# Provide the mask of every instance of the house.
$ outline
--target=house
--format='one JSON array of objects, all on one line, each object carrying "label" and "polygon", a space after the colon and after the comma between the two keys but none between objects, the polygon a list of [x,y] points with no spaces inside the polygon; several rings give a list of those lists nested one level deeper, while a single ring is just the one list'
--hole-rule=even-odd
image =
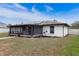
[{"label": "house", "polygon": [[13,25],[9,25],[9,35],[11,35],[16,36],[14,35],[23,36],[27,36],[25,37],[30,36],[32,37],[37,36],[44,36],[57,37],[63,37],[69,34],[69,25],[65,23],[59,22],[55,20],[51,21],[43,21],[39,23],[31,24],[23,24]]}]

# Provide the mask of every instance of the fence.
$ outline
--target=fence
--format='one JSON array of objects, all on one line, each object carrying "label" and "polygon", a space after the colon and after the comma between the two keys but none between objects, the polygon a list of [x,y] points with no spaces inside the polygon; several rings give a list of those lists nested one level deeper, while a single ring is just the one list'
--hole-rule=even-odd
[{"label": "fence", "polygon": [[79,35],[79,29],[69,29],[69,34]]},{"label": "fence", "polygon": [[7,28],[0,28],[0,33],[10,32],[9,31],[9,29]]}]

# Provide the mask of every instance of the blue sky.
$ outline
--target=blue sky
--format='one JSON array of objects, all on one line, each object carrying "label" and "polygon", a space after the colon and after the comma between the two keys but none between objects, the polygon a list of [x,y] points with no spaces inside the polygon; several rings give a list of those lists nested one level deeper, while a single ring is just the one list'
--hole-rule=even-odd
[{"label": "blue sky", "polygon": [[3,3],[5,4],[1,3],[0,4],[0,22],[3,22],[7,24],[19,24],[23,22],[24,23],[34,22],[37,21],[50,20],[54,20],[55,19],[59,21],[64,22],[71,24],[72,22],[77,21],[79,20],[79,3],[13,3],[7,4]]},{"label": "blue sky", "polygon": [[48,5],[50,7],[56,9],[51,11],[52,12],[62,12],[60,11],[65,12],[74,8],[75,8],[79,7],[79,4],[74,3],[76,4],[73,3],[69,4],[70,3],[46,3],[40,4],[42,3],[32,4],[34,3],[28,4],[30,3],[24,4],[25,3],[21,4],[19,4],[25,7],[28,7],[31,11],[31,9],[33,5],[37,5],[35,6],[36,8],[36,9],[42,12],[44,12],[46,8],[45,9],[45,5]]}]

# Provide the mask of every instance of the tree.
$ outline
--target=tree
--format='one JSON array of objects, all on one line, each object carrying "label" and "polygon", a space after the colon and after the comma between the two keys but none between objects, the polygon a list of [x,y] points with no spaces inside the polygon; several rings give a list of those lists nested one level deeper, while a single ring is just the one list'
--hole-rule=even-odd
[{"label": "tree", "polygon": [[71,24],[71,28],[78,29],[79,29],[79,21],[75,21],[75,22]]}]

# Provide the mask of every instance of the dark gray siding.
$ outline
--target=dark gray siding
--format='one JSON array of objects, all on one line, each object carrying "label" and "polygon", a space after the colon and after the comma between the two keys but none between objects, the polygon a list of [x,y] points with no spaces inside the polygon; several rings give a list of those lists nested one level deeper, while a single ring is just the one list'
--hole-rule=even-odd
[{"label": "dark gray siding", "polygon": [[[42,29],[43,27],[42,26],[22,26],[22,27],[10,27],[10,34],[18,34],[20,33],[25,35],[37,35],[37,34],[42,34]],[[17,30],[20,30],[21,29],[21,31],[17,31]],[[20,28],[18,29],[18,28]],[[17,31],[17,32],[16,31]]]},{"label": "dark gray siding", "polygon": [[23,34],[28,35],[28,27],[27,26],[22,28]]},{"label": "dark gray siding", "polygon": [[33,34],[35,35],[38,34],[42,34],[42,28],[44,27],[40,26],[34,26]]}]

